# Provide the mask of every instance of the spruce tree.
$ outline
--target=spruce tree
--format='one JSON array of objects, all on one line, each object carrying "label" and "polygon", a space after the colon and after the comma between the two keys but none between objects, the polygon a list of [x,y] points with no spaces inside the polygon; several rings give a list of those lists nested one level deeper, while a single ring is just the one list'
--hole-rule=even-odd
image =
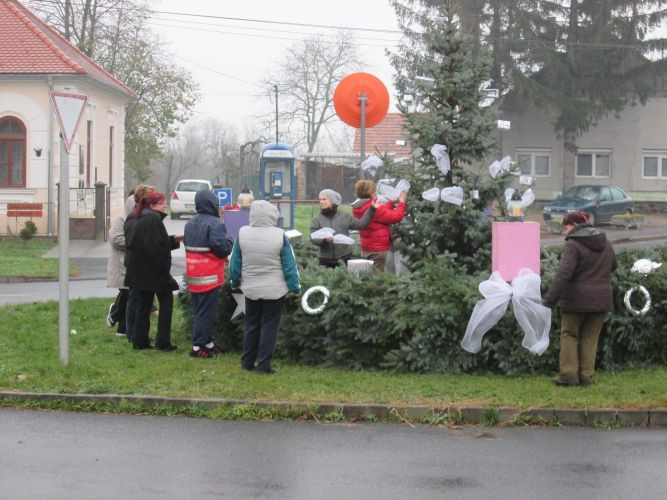
[{"label": "spruce tree", "polygon": [[[431,256],[449,254],[452,262],[462,266],[468,271],[487,269],[490,265],[490,225],[482,210],[496,200],[504,200],[503,191],[508,183],[506,175],[492,180],[482,161],[489,154],[494,144],[493,137],[496,126],[495,107],[480,107],[490,70],[488,54],[484,48],[477,47],[472,38],[460,30],[458,3],[451,1],[406,0],[393,2],[404,36],[398,50],[389,56],[396,71],[394,82],[398,91],[398,108],[407,120],[406,131],[417,155],[414,168],[406,168],[395,174],[407,178],[412,184],[405,223],[395,229],[413,270]],[[463,187],[464,201],[460,206],[439,200],[434,202],[423,200],[420,193],[432,187],[444,188],[451,186]],[[434,143],[447,146],[452,169],[445,175],[437,167],[435,159],[430,151]],[[470,193],[477,190],[480,198],[476,199]]]}]

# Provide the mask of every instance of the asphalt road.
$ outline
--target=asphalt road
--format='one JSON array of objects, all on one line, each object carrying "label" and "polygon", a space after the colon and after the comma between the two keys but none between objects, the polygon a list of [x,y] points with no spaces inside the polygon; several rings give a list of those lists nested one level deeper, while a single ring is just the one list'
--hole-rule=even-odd
[{"label": "asphalt road", "polygon": [[667,429],[619,429],[610,431],[586,428],[473,428],[454,429],[376,424],[320,424],[308,422],[241,422],[173,417],[160,417],[27,411],[0,409],[0,482],[5,498],[129,499],[176,498],[442,498],[563,499],[663,498],[667,487]]}]

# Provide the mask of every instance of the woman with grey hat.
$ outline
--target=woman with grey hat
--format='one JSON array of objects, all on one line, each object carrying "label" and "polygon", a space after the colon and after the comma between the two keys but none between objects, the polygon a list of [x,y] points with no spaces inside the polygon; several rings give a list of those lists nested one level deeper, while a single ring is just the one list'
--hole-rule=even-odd
[{"label": "woman with grey hat", "polygon": [[[341,195],[332,189],[324,189],[319,194],[320,214],[312,219],[310,226],[311,234],[323,228],[332,228],[335,234],[342,234],[349,237],[349,229],[364,229],[371,220],[379,203],[373,204],[360,220],[347,212],[337,210],[342,201]],[[352,255],[352,246],[347,244],[334,243],[333,235],[320,238],[311,236],[311,242],[320,247],[319,264],[329,267],[337,267],[342,261],[345,265]]]}]

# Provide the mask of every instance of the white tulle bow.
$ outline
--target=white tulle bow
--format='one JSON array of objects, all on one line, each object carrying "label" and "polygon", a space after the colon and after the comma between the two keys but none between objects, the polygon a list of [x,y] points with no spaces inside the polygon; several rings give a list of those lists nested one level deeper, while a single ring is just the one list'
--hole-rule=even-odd
[{"label": "white tulle bow", "polygon": [[498,176],[502,172],[510,173],[511,169],[511,163],[512,161],[511,156],[507,156],[500,160],[501,161],[496,160],[488,167],[490,175],[494,178]]},{"label": "white tulle bow", "polygon": [[440,144],[434,144],[430,151],[434,157],[439,170],[445,175],[450,171],[451,167],[450,157],[447,152],[447,146]]},{"label": "white tulle bow", "polygon": [[632,272],[638,272],[644,274],[648,274],[658,268],[662,266],[662,263],[657,263],[652,261],[648,259],[640,259],[635,261],[631,269]]},{"label": "white tulle bow", "polygon": [[[535,200],[535,195],[530,187],[521,195],[521,206],[526,207],[532,204]],[[504,193],[506,201],[509,204],[512,194],[516,191],[512,188],[507,187]]]},{"label": "white tulle bow", "polygon": [[494,271],[489,279],[480,283],[479,290],[485,298],[477,302],[472,313],[461,346],[468,352],[475,353],[480,350],[483,336],[503,317],[511,298],[516,318],[525,335],[521,344],[532,353],[539,355],[543,354],[549,346],[549,334],[551,323],[551,309],[541,305],[540,276],[529,269],[523,268],[518,273],[510,285],[502,279],[500,273]]},{"label": "white tulle bow", "polygon": [[384,164],[383,163],[382,159],[375,155],[371,155],[365,160],[361,163],[362,170],[376,169],[380,166]]}]

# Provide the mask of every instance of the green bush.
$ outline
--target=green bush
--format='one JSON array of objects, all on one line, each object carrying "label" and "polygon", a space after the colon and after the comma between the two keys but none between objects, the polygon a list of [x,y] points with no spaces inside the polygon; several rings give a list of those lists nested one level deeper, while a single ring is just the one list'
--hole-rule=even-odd
[{"label": "green bush", "polygon": [[[475,303],[482,298],[478,290],[479,283],[489,277],[489,271],[474,274],[463,272],[453,256],[448,254],[429,260],[408,276],[398,277],[391,275],[354,277],[342,269],[329,269],[319,266],[312,246],[305,242],[295,246],[304,291],[314,285],[324,285],[332,292],[328,304],[321,315],[308,315],[300,308],[301,297],[289,293],[281,324],[276,356],[289,361],[313,365],[336,366],[360,369],[383,369],[414,372],[468,373],[489,371],[507,374],[553,373],[558,367],[560,316],[558,308],[553,309],[550,348],[541,356],[534,356],[520,345],[524,335],[510,309],[496,326],[486,334],[480,352],[472,355],[459,346]],[[619,267],[614,276],[615,312],[609,315],[600,338],[598,364],[600,368],[611,370],[665,363],[667,359],[667,337],[664,326],[667,322],[667,277],[662,268],[647,277],[629,271],[637,258],[647,258],[659,262],[667,260],[667,247],[619,252]],[[222,293],[215,339],[225,350],[240,351],[243,333],[243,320],[229,320],[236,304],[227,287]],[[652,297],[651,309],[646,316],[635,316],[626,309],[622,299],[627,289],[640,283],[647,287]],[[542,286],[544,294],[554,276],[561,249],[542,251]],[[186,320],[190,325],[191,315],[187,304]]]},{"label": "green bush", "polygon": [[35,235],[37,231],[36,225],[30,220],[25,222],[24,227],[20,230],[19,234],[24,243],[31,239]]}]

